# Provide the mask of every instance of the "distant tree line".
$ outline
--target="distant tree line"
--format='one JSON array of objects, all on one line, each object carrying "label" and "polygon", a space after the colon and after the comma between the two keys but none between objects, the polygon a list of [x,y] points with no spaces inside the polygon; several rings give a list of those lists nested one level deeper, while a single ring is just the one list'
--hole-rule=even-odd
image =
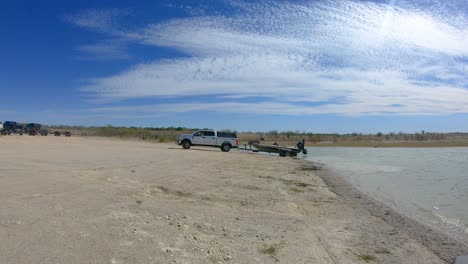
[{"label": "distant tree line", "polygon": [[[385,133],[381,132],[375,133],[349,133],[345,134],[331,133],[318,133],[295,131],[282,131],[273,130],[266,132],[236,132],[241,141],[245,142],[262,139],[266,141],[290,142],[304,139],[311,143],[328,142],[357,142],[361,141],[370,142],[384,142],[427,141],[468,141],[468,133],[442,133],[421,131],[413,133],[395,132]],[[180,133],[190,133],[193,131],[200,130],[200,128],[174,127],[118,127],[109,125],[88,127],[80,126],[69,126],[58,125],[49,127],[51,129],[72,131],[74,134],[84,136],[98,136],[111,137],[134,138],[163,142],[175,140]],[[237,131],[223,130],[229,132],[235,132]]]}]

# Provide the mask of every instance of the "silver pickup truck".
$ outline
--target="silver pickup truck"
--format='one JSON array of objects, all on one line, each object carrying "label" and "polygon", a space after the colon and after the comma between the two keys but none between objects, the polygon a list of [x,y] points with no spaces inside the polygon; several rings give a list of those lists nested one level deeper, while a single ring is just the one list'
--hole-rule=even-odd
[{"label": "silver pickup truck", "polygon": [[178,145],[182,145],[183,149],[188,149],[192,146],[208,146],[219,147],[224,152],[228,152],[232,148],[237,148],[239,143],[236,133],[210,130],[199,130],[201,131],[196,131],[191,134],[183,134],[179,136],[177,141]]}]

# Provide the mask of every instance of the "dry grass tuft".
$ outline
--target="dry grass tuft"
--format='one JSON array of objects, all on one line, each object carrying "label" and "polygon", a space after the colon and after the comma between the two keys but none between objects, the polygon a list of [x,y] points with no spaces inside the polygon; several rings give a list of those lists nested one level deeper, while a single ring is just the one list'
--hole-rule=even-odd
[{"label": "dry grass tuft", "polygon": [[272,245],[263,245],[265,246],[260,249],[260,251],[261,253],[271,255],[275,255],[277,251],[277,250],[276,246]]},{"label": "dry grass tuft", "polygon": [[368,263],[375,260],[376,258],[376,257],[371,255],[365,254],[361,255],[359,255],[357,256],[363,260]]}]

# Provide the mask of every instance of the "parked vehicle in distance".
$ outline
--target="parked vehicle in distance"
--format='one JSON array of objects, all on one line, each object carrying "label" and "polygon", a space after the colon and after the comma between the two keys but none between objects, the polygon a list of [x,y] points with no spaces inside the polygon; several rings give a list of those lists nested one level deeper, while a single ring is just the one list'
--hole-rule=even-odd
[{"label": "parked vehicle in distance", "polygon": [[23,135],[23,125],[13,121],[5,121],[3,124],[3,129],[1,130],[1,134],[3,135],[7,135],[16,134]]},{"label": "parked vehicle in distance", "polygon": [[3,122],[0,122],[0,135],[6,135],[4,132],[3,126]]},{"label": "parked vehicle in distance", "polygon": [[39,129],[39,134],[42,136],[48,136],[49,132],[48,129],[41,129],[40,131]]},{"label": "parked vehicle in distance", "polygon": [[0,127],[0,135],[8,135],[8,133],[9,131],[3,127],[3,123]]},{"label": "parked vehicle in distance", "polygon": [[206,146],[219,147],[224,152],[228,152],[232,148],[237,148],[239,143],[236,133],[211,130],[200,130],[194,132],[191,134],[185,134],[179,135],[177,142],[179,146],[180,144],[184,149],[188,149],[192,146]]},{"label": "parked vehicle in distance", "polygon": [[61,136],[61,132],[59,131],[54,131],[53,135],[54,133],[54,136]]},{"label": "parked vehicle in distance", "polygon": [[71,137],[71,132],[67,131],[65,133],[64,131],[64,136],[67,137]]},{"label": "parked vehicle in distance", "polygon": [[24,132],[32,136],[34,136],[38,134],[41,129],[42,125],[37,123],[30,123],[24,126]]},{"label": "parked vehicle in distance", "polygon": [[3,124],[3,128],[7,130],[17,129],[18,123],[13,121],[5,121]]}]

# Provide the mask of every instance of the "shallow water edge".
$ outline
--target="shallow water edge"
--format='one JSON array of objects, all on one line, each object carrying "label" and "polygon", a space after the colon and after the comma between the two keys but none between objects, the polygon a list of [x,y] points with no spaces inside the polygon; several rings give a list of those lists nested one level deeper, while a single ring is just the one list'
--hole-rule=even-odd
[{"label": "shallow water edge", "polygon": [[332,171],[326,167],[322,167],[322,169],[316,172],[330,188],[335,193],[342,198],[347,203],[359,205],[369,211],[372,215],[381,219],[395,228],[399,232],[405,232],[412,238],[424,245],[446,262],[451,263],[454,257],[461,255],[468,254],[468,245],[419,222],[396,211],[357,189],[343,177]]}]

